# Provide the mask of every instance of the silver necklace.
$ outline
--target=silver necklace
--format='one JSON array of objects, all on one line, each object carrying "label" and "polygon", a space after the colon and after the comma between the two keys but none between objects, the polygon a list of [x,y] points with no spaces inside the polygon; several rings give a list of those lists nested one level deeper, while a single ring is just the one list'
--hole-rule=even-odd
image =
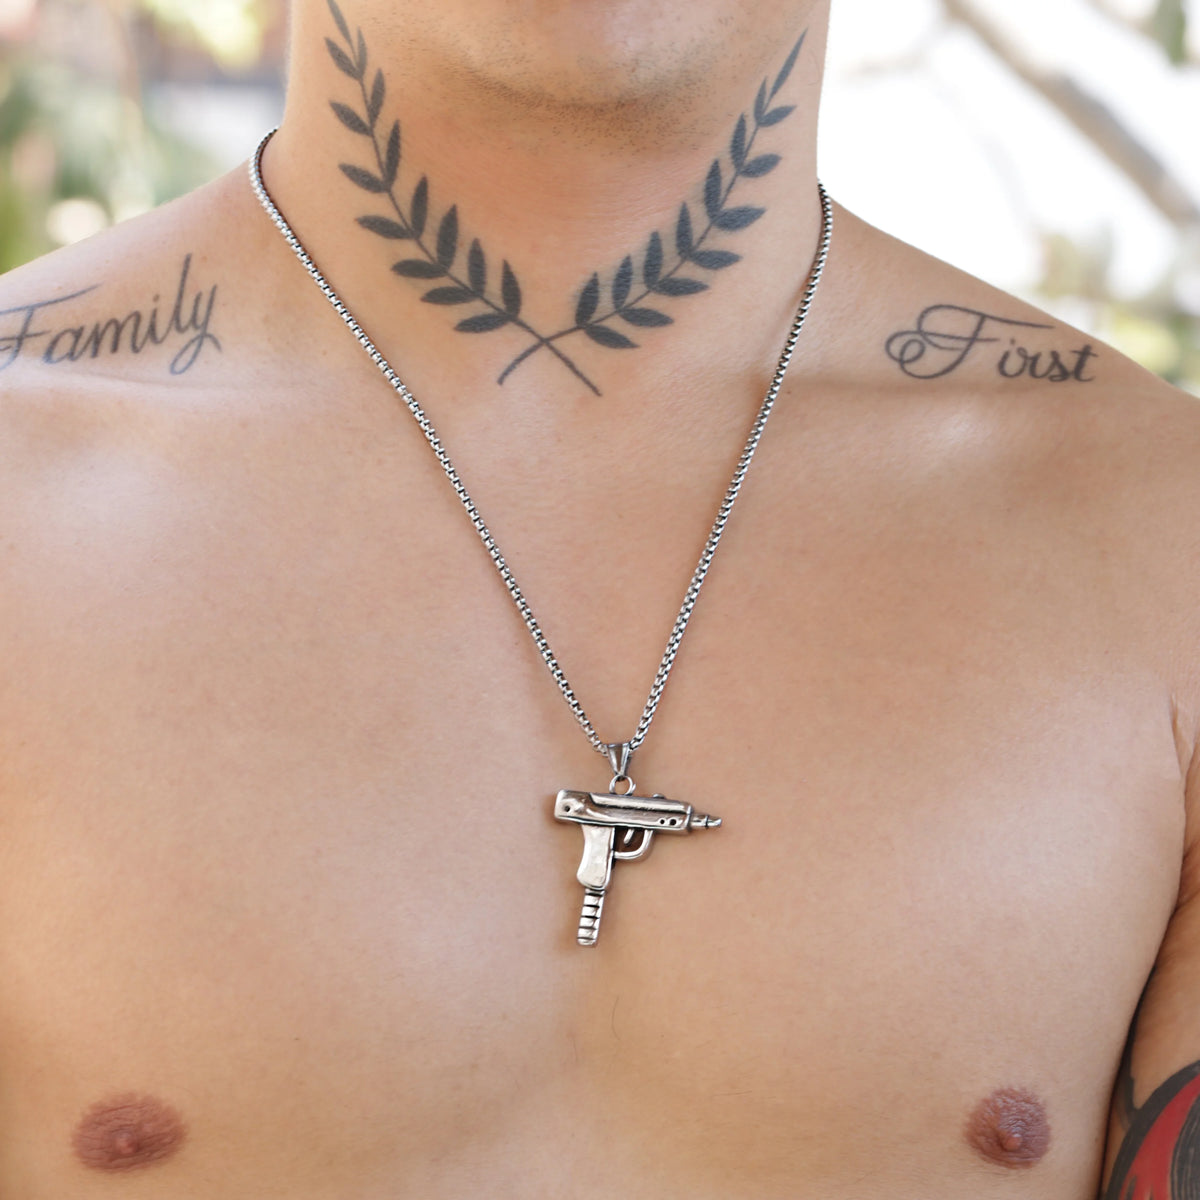
[{"label": "silver necklace", "polygon": [[832,235],[832,205],[823,185],[817,183],[822,210],[822,234],[803,294],[774,373],[685,594],[634,734],[625,742],[605,743],[599,736],[577,698],[513,574],[424,410],[324,277],[266,190],[261,171],[261,158],[274,129],[262,138],[249,162],[250,182],[258,201],[327,300],[410,411],[448,479],[530,633],[545,664],[592,747],[608,759],[613,773],[607,792],[558,791],[552,813],[557,820],[579,824],[584,834],[584,854],[576,877],[586,890],[576,939],[580,945],[595,945],[614,859],[631,860],[645,856],[655,833],[685,834],[693,830],[720,826],[720,818],[697,812],[690,805],[655,795],[637,795],[629,773],[631,758],[646,737],[713,558],[775,402],[824,271]]}]

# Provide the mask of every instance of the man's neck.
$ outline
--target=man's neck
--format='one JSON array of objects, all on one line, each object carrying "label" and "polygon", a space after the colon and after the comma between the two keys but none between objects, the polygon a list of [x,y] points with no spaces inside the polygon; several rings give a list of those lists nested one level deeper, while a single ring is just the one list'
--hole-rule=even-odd
[{"label": "man's neck", "polygon": [[582,97],[555,80],[537,90],[528,70],[501,79],[441,51],[435,31],[398,38],[373,5],[346,0],[337,8],[315,0],[298,6],[293,36],[293,71],[286,118],[266,157],[266,184],[332,282],[407,378],[487,402],[517,396],[542,401],[661,393],[704,380],[717,387],[770,368],[791,316],[818,238],[820,217],[815,184],[815,136],[826,9],[802,5],[805,24],[713,53],[702,44],[669,71],[619,73],[619,87],[594,64],[580,67]]}]

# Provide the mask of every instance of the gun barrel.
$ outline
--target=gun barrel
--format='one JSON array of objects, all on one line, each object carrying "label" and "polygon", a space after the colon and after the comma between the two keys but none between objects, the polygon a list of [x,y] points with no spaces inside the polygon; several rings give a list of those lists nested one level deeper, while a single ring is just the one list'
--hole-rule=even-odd
[{"label": "gun barrel", "polygon": [[719,819],[696,813],[690,805],[658,796],[649,797],[608,793],[594,793],[563,790],[558,793],[554,814],[557,819],[589,825],[617,826],[634,829],[643,829],[664,833],[686,833],[695,828],[702,828],[719,823]]}]

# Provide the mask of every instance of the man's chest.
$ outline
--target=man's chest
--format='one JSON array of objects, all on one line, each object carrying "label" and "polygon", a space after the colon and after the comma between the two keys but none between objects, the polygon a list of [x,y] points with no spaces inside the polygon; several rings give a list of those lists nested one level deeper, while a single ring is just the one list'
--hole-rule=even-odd
[{"label": "man's chest", "polygon": [[[723,1193],[750,1168],[763,1189],[838,1177],[862,1160],[959,1182],[975,1163],[960,1134],[965,1112],[997,1086],[1035,1088],[1050,1106],[1062,1179],[1086,1172],[1123,1027],[1173,901],[1181,818],[1169,709],[1136,654],[1111,652],[1115,604],[1086,605],[1089,584],[1040,547],[988,553],[963,524],[895,517],[800,539],[750,506],[748,526],[723,551],[634,774],[638,784],[722,817],[720,829],[657,842],[646,859],[616,864],[597,947],[578,948],[580,831],[551,817],[558,788],[605,789],[610,769],[588,749],[464,521],[423,531],[415,520],[363,539],[345,508],[288,523],[220,522],[175,544],[139,524],[43,613],[42,646],[6,728],[0,995],[11,1112],[40,1171],[62,1171],[76,1114],[106,1094],[146,1090],[169,1098],[190,1119],[189,1159],[202,1176],[234,1149],[233,1179],[314,1180],[364,1195],[388,1185],[454,1194],[487,1165],[501,1181],[589,1170],[602,1189],[651,1178],[652,1164]],[[548,629],[603,736],[628,736],[671,615],[673,590],[647,548],[630,550],[612,590],[543,569]]]}]

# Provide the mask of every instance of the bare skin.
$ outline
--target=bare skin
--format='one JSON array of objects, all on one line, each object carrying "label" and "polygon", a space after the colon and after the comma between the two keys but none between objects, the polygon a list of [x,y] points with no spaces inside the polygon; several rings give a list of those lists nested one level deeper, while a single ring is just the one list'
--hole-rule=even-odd
[{"label": "bare skin", "polygon": [[[1110,1095],[1139,995],[1166,939],[1133,1054],[1134,1106],[1200,1050],[1186,998],[1200,963],[1188,929],[1193,805],[1186,788],[1200,704],[1200,413],[1192,402],[1085,336],[839,212],[827,278],[647,743],[634,761],[637,783],[723,815],[724,827],[618,867],[596,948],[576,947],[578,833],[549,817],[558,787],[604,788],[609,771],[582,739],[417,428],[291,256],[238,173],[139,221],[10,274],[0,285],[0,356],[24,306],[100,286],[37,314],[21,353],[0,370],[0,1062],[0,1194],[35,1200],[152,1194],[161,1200],[571,1198],[1094,1197],[1101,1184]],[[638,350],[578,349],[599,399],[546,351],[497,386],[507,330],[473,336],[387,269],[387,250],[355,224],[363,199],[336,171],[355,143],[327,110],[342,81],[303,49],[289,121],[309,111],[311,187],[299,187],[298,123],[267,154],[267,184],[435,419],[602,736],[628,736],[713,510],[770,373],[816,239],[810,147],[816,67],[799,56],[760,223],[721,242],[744,256],[703,295],[671,298],[672,326],[638,331]],[[535,210],[474,225],[519,271],[530,315],[554,323],[556,299],[670,218],[691,184],[669,179],[592,236]],[[740,111],[792,42],[750,50],[723,107],[725,133],[702,144],[700,106],[670,156],[700,179]],[[160,340],[47,364],[52,335],[140,312],[143,336],[157,294]],[[563,187],[577,175],[608,82],[600,75],[564,145]],[[763,11],[819,43],[823,12],[799,3]],[[383,16],[357,12],[380,63],[392,61]],[[297,33],[320,47],[331,17],[303,5]],[[484,202],[467,184],[455,193],[465,222]],[[174,375],[170,365],[198,337],[195,359]],[[1119,1106],[1108,1161],[1124,1135]]]}]

